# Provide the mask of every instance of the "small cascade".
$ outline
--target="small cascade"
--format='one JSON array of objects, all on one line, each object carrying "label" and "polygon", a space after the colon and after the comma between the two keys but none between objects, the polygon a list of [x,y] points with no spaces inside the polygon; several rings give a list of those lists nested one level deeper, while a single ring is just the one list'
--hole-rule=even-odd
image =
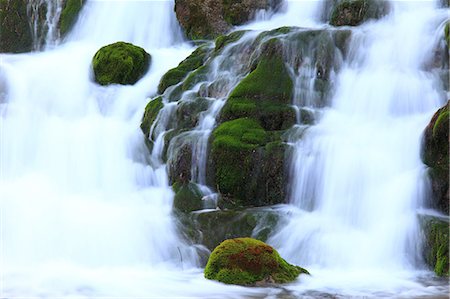
[{"label": "small cascade", "polygon": [[[422,205],[425,187],[424,167],[420,159],[420,140],[423,129],[436,109],[445,102],[443,95],[436,87],[440,84],[439,77],[423,68],[436,46],[433,29],[448,16],[444,12],[434,10],[434,3],[421,3],[418,11],[414,3],[395,3],[391,15],[384,20],[353,30],[344,65],[334,78],[335,91],[330,96],[331,101],[324,103],[326,109],[320,109],[320,118],[315,125],[303,126],[301,133],[294,134],[291,140],[293,147],[290,193],[290,201],[295,208],[290,221],[269,241],[281,248],[280,252],[295,262],[304,265],[329,278],[328,288],[346,288],[335,277],[343,276],[353,283],[353,287],[366,291],[368,287],[363,281],[377,281],[378,287],[387,290],[391,276],[407,280],[409,275],[405,270],[421,268],[420,249],[420,235],[417,210]],[[306,59],[306,74],[299,74],[296,83],[298,90],[304,91],[295,93],[294,104],[311,109],[311,103],[303,99],[308,97],[317,108],[318,101],[310,91],[311,82],[321,75],[318,68],[310,67]],[[383,272],[387,280],[376,279]],[[408,34],[412,30],[418,34]]]},{"label": "small cascade", "polygon": [[33,49],[36,51],[40,51],[47,47],[53,47],[58,44],[59,36],[58,24],[62,10],[63,0],[30,0],[28,4],[28,12],[32,29],[33,45]]}]

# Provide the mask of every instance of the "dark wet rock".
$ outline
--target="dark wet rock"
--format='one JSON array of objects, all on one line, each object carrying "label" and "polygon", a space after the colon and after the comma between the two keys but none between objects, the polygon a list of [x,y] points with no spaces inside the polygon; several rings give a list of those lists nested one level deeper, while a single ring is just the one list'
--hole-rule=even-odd
[{"label": "dark wet rock", "polygon": [[431,206],[436,209],[446,214],[449,213],[449,140],[449,101],[447,104],[436,112],[432,118],[429,124],[424,131],[422,149],[422,159],[425,164],[430,167],[429,171],[429,175],[431,183],[432,193],[432,197]]},{"label": "dark wet rock", "polygon": [[223,0],[175,0],[175,11],[179,22],[188,37],[192,39],[212,39],[222,34],[226,33],[231,29],[233,25],[240,25],[252,19],[258,10],[275,8],[279,5],[280,1],[261,0],[245,0],[241,1]]},{"label": "dark wet rock", "polygon": [[19,53],[28,52],[32,50],[33,44],[33,39],[31,25],[27,13],[27,0],[0,0],[0,26],[1,30],[0,41],[0,52]]},{"label": "dark wet rock", "polygon": [[335,3],[331,11],[331,15],[330,24],[334,26],[357,26],[370,19],[378,19],[382,17],[387,14],[389,8],[388,6],[388,2],[383,0],[343,0],[339,1],[332,1]]},{"label": "dark wet rock", "polygon": [[448,219],[446,220],[430,216],[422,216],[421,220],[424,238],[424,251],[423,253],[425,260],[429,267],[433,269],[437,276],[449,276],[449,224]]}]

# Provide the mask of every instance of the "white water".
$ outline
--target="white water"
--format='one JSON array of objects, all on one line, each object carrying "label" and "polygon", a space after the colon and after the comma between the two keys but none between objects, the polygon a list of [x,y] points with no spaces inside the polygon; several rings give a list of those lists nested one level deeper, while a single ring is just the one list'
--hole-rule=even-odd
[{"label": "white water", "polygon": [[[0,297],[76,297],[91,298],[96,296],[221,298],[242,297],[269,297],[281,293],[283,289],[266,289],[226,286],[203,279],[201,269],[196,269],[194,249],[184,244],[177,235],[175,224],[171,216],[172,193],[169,188],[164,165],[154,168],[146,165],[147,152],[139,126],[144,108],[164,72],[177,64],[193,50],[184,43],[173,16],[172,1],[89,1],[84,8],[77,26],[64,44],[53,50],[38,54],[1,55],[0,85],[7,92],[0,99],[1,284]],[[420,134],[431,115],[442,102],[433,85],[431,75],[419,70],[428,50],[423,45],[431,45],[436,23],[445,17],[443,13],[421,7],[420,13],[402,14],[406,7],[398,7],[398,13],[388,19],[361,29],[361,39],[367,51],[362,57],[358,40],[354,41],[355,59],[339,75],[333,104],[316,127],[311,128],[296,149],[295,164],[311,158],[311,168],[304,169],[305,175],[297,173],[297,184],[292,196],[298,199],[289,209],[290,219],[284,228],[270,242],[291,261],[308,267],[314,275],[286,287],[295,294],[313,291],[357,295],[402,295],[406,298],[426,294],[445,294],[446,290],[425,287],[416,280],[420,274],[430,277],[430,273],[414,271],[415,249],[407,246],[408,242],[416,240],[414,213],[420,199],[417,194],[423,168],[418,155]],[[144,47],[153,57],[150,72],[134,86],[99,87],[91,81],[90,60],[99,47],[118,40],[125,40]],[[276,15],[269,21],[247,25],[259,29],[274,28],[283,25],[312,26],[319,3],[312,1],[297,1],[290,4],[285,14]],[[303,207],[302,183],[306,181],[317,188],[313,207]],[[206,121],[198,129],[208,133],[212,125]],[[424,34],[408,34],[412,27]]]},{"label": "white water", "polygon": [[316,279],[294,289],[324,288],[330,292],[357,296],[374,292],[398,295],[401,289],[410,290],[409,296],[422,287],[411,282],[412,277],[424,275],[416,270],[423,266],[420,256],[420,234],[417,213],[424,200],[425,190],[424,167],[420,159],[421,133],[436,110],[446,102],[445,96],[437,87],[438,79],[431,73],[423,70],[423,66],[431,57],[436,44],[435,30],[448,16],[446,11],[436,12],[433,2],[409,3],[394,3],[392,15],[374,24],[366,25],[354,31],[348,63],[337,77],[336,91],[332,99],[332,106],[324,111],[318,125],[310,127],[295,144],[292,165],[293,182],[290,194],[294,214],[283,228],[269,240],[291,261],[302,265],[316,273]]}]

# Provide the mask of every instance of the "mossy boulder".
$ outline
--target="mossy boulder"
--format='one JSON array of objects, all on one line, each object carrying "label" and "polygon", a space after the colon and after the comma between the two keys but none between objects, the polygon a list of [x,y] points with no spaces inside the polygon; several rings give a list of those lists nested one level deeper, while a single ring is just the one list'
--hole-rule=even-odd
[{"label": "mossy boulder", "polygon": [[448,220],[444,220],[434,217],[427,216],[421,221],[423,222],[424,242],[424,254],[425,260],[438,276],[449,276],[449,225]]},{"label": "mossy boulder", "polygon": [[150,131],[158,115],[160,110],[164,107],[164,105],[162,101],[162,97],[158,97],[154,99],[153,99],[147,104],[140,127],[147,139],[149,138]]},{"label": "mossy boulder", "polygon": [[175,10],[178,21],[188,37],[192,39],[213,39],[220,35],[229,31],[233,25],[240,25],[252,19],[257,11],[261,9],[265,9],[276,8],[281,1],[261,0],[245,0],[241,1],[223,0],[175,0]]},{"label": "mossy boulder", "polygon": [[189,182],[185,183],[175,183],[172,188],[175,193],[173,205],[175,209],[181,212],[190,212],[203,209],[202,192],[196,184]]},{"label": "mossy boulder", "polygon": [[95,81],[101,85],[119,84],[126,85],[132,85],[142,78],[148,70],[150,65],[151,57],[144,49],[129,43],[122,42],[119,42],[102,47],[94,56],[92,61],[95,78]]},{"label": "mossy boulder", "polygon": [[293,83],[282,58],[281,50],[281,46],[278,40],[273,39],[263,46],[262,55],[256,69],[244,78],[232,92],[222,111],[221,117],[222,121],[226,121],[246,117],[258,120],[265,130],[283,130],[288,128],[295,124],[295,112],[291,106],[293,89]]},{"label": "mossy boulder", "polygon": [[0,0],[0,26],[1,30],[0,39],[0,52],[19,53],[28,52],[32,50],[33,45],[33,41],[31,25],[27,13],[27,7],[28,1],[24,0]]},{"label": "mossy boulder", "polygon": [[197,69],[203,65],[208,57],[208,55],[211,51],[207,45],[204,45],[199,47],[176,67],[168,71],[161,79],[158,87],[158,91],[160,94],[164,93],[167,88],[171,86],[175,85],[179,83],[191,72]]},{"label": "mossy boulder", "polygon": [[224,241],[217,247],[213,251],[209,259],[204,272],[205,278],[225,283],[248,286],[255,285],[262,286],[266,285],[287,283],[295,280],[301,274],[309,274],[308,271],[300,267],[289,264],[283,259],[275,249],[261,241],[249,238],[238,238]]},{"label": "mossy boulder", "polygon": [[449,110],[450,100],[446,105],[438,110],[434,115],[424,132],[422,146],[422,159],[425,164],[430,167],[429,172],[433,196],[432,203],[432,207],[437,209],[445,214],[449,214],[449,151]]},{"label": "mossy boulder", "polygon": [[388,6],[386,1],[382,0],[340,0],[334,7],[332,11],[331,16],[330,24],[334,26],[356,26],[370,19],[378,19],[382,17],[387,14],[388,10]]},{"label": "mossy boulder", "polygon": [[86,1],[87,0],[66,0],[64,3],[59,22],[59,26],[61,35],[64,36],[70,31],[76,22],[78,18],[80,12],[82,8]]},{"label": "mossy boulder", "polygon": [[224,208],[234,208],[248,206],[261,206],[275,204],[284,202],[286,180],[284,158],[286,145],[282,143],[279,135],[274,132],[266,132],[256,119],[249,118],[241,118],[223,123],[215,129],[212,135],[212,142],[210,160],[212,174],[209,176],[215,180],[212,185],[216,186],[222,196],[218,206]]}]

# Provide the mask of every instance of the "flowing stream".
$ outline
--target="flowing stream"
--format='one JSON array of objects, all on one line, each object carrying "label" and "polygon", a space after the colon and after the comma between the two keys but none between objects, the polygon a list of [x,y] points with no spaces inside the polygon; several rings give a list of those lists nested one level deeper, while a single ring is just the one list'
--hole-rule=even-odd
[{"label": "flowing stream", "polygon": [[[184,40],[173,11],[173,1],[91,1],[86,2],[74,29],[65,40],[59,41],[54,29],[55,19],[60,13],[60,4],[47,7],[46,51],[26,54],[0,54],[0,298],[126,297],[131,298],[317,298],[321,296],[347,297],[352,296],[411,298],[447,298],[449,282],[436,279],[424,266],[420,256],[420,239],[417,212],[425,199],[425,167],[420,160],[420,137],[431,116],[447,99],[436,75],[422,67],[430,59],[448,13],[447,9],[436,9],[434,1],[393,2],[389,16],[353,29],[348,57],[342,60],[342,68],[331,75],[334,83],[326,105],[317,105],[317,96],[310,88],[317,73],[313,66],[296,75],[293,104],[299,112],[297,130],[290,139],[293,150],[290,160],[291,181],[288,197],[290,204],[278,207],[287,217],[268,241],[290,262],[305,266],[313,274],[281,288],[248,288],[224,285],[204,279],[196,247],[181,239],[172,211],[173,194],[161,155],[164,136],[170,129],[169,120],[176,107],[168,101],[158,117],[167,119],[151,130],[156,144],[150,154],[139,127],[146,104],[156,93],[159,80],[166,71],[175,66],[195,49]],[[242,51],[246,40],[257,36],[250,32],[238,43],[227,47],[211,65],[205,82],[222,81],[213,98],[206,98],[209,108],[200,114],[199,124],[187,133],[192,141],[192,177],[206,195],[214,193],[206,186],[207,140],[216,124],[216,117],[232,89],[244,75],[239,68],[227,66],[228,51]],[[146,49],[152,56],[152,68],[136,85],[100,87],[92,81],[91,59],[100,47],[119,40],[133,43]],[[267,30],[289,25],[326,29],[330,27],[320,22],[322,1],[288,1],[282,11],[270,17],[265,15],[239,29]],[[315,124],[307,127],[302,125],[302,110],[315,115]],[[30,7],[37,18],[39,1],[32,1]],[[182,95],[189,102],[189,91]],[[191,89],[197,91],[202,87],[198,84]]]}]

